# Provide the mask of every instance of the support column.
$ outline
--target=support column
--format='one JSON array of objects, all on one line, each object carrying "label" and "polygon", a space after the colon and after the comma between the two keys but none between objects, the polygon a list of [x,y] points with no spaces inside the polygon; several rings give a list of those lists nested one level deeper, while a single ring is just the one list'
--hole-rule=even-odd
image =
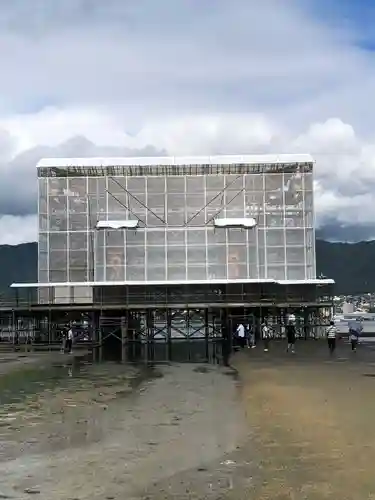
[{"label": "support column", "polygon": [[30,350],[32,350],[30,345],[31,341],[30,322],[30,318],[24,316],[23,319],[24,327],[23,325],[24,337],[24,341],[25,343],[24,348],[25,352],[28,352]]},{"label": "support column", "polygon": [[16,349],[16,345],[18,344],[18,336],[17,319],[15,310],[13,308],[12,313],[12,338],[13,348]]},{"label": "support column", "polygon": [[98,327],[97,329],[98,321],[98,315],[97,311],[94,310],[90,316],[90,339],[92,354],[93,359],[94,363],[96,361],[97,353],[97,335]]},{"label": "support column", "polygon": [[102,335],[102,320],[101,322],[102,316],[102,311],[101,311],[99,320],[98,325],[98,350],[97,348],[98,354],[98,361],[101,362],[102,360],[103,354]]},{"label": "support column", "polygon": [[310,338],[311,337],[310,330],[311,327],[310,322],[310,311],[308,307],[304,306],[303,311],[303,325],[304,339],[306,340]]},{"label": "support column", "polygon": [[226,307],[221,309],[221,314],[222,336],[222,354],[223,362],[224,366],[229,366],[229,361],[232,348],[232,344],[231,339],[232,337],[229,324],[228,323],[228,310]]},{"label": "support column", "polygon": [[153,311],[150,309],[146,309],[146,321],[145,344],[146,348],[145,355],[145,362],[148,363],[154,360],[154,352],[155,348],[154,337],[154,328]]},{"label": "support column", "polygon": [[52,312],[50,308],[49,307],[48,314],[48,348],[50,351],[51,347],[51,338],[52,330]]},{"label": "support column", "polygon": [[172,314],[171,309],[166,309],[167,329],[167,334],[168,338],[167,339],[167,355],[168,361],[172,361],[173,352],[172,351],[172,340],[171,336],[172,332]]},{"label": "support column", "polygon": [[126,349],[127,329],[127,324],[126,317],[122,315],[121,320],[121,362],[125,364],[126,358]]},{"label": "support column", "polygon": [[204,313],[204,321],[205,341],[205,354],[206,362],[209,362],[210,357],[209,350],[209,345],[210,341],[209,334],[209,315],[208,308],[205,308]]}]

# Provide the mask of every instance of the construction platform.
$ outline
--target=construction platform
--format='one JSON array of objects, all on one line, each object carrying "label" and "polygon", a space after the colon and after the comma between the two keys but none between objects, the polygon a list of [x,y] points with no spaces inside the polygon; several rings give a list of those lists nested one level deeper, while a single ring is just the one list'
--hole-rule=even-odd
[{"label": "construction platform", "polygon": [[[219,362],[225,353],[231,350],[233,333],[239,323],[251,324],[258,328],[265,319],[276,337],[282,337],[285,324],[290,314],[295,315],[298,334],[305,339],[320,337],[332,314],[333,300],[333,280],[313,280],[301,283],[279,283],[269,280],[262,282],[186,284],[182,285],[122,285],[92,286],[92,301],[85,302],[86,294],[71,296],[80,287],[67,286],[64,301],[55,296],[56,288],[50,284],[14,286],[15,300],[0,304],[0,326],[2,343],[53,346],[61,345],[62,333],[72,326],[76,343],[95,349],[100,359],[104,352],[124,361],[161,362],[175,361],[206,362]],[[43,287],[43,300],[37,297]]]}]

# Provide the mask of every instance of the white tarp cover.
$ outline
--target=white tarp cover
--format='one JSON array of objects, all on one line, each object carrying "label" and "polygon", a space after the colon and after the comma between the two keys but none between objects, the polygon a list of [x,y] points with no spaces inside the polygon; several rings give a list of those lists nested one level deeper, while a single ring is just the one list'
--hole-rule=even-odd
[{"label": "white tarp cover", "polygon": [[214,220],[214,223],[215,227],[230,228],[238,227],[239,228],[252,228],[256,226],[256,220],[253,218],[219,218]]},{"label": "white tarp cover", "polygon": [[98,221],[96,225],[97,230],[98,229],[134,229],[138,227],[139,220],[109,220],[107,221]]}]

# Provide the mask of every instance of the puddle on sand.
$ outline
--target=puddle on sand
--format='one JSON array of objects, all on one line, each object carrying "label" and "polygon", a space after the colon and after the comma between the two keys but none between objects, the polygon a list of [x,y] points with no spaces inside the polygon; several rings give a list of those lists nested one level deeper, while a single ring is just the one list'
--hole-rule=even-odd
[{"label": "puddle on sand", "polygon": [[100,441],[114,421],[116,412],[111,411],[119,400],[137,393],[136,389],[144,381],[159,375],[152,369],[144,369],[133,366],[107,362],[95,364],[85,361],[71,359],[69,362],[42,368],[29,368],[0,376],[0,440],[2,444],[0,448],[0,461],[19,456],[25,452],[36,453],[81,445]]}]

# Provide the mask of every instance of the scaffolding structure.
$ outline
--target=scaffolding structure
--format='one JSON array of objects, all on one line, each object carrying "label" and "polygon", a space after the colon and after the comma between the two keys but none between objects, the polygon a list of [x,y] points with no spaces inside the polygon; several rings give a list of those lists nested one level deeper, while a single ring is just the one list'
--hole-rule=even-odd
[{"label": "scaffolding structure", "polygon": [[140,158],[42,159],[38,165],[38,202],[39,224],[38,257],[38,284],[14,284],[15,301],[0,308],[3,335],[20,341],[50,345],[59,343],[66,328],[74,328],[76,338],[93,347],[100,358],[109,346],[124,360],[152,362],[176,360],[197,361],[216,361],[230,352],[232,335],[239,322],[257,327],[266,319],[276,337],[281,337],[289,314],[295,314],[299,333],[305,338],[317,337],[330,318],[333,300],[333,281],[316,279],[313,191],[313,160],[310,155],[243,156]]},{"label": "scaffolding structure", "polygon": [[163,362],[170,361],[220,361],[226,348],[230,351],[232,336],[239,322],[257,326],[266,320],[276,338],[282,337],[290,314],[295,315],[297,331],[302,339],[319,338],[331,319],[333,303],[333,287],[332,283],[320,284],[280,285],[272,283],[232,283],[219,285],[151,286],[110,286],[94,288],[94,300],[90,303],[67,304],[53,303],[54,287],[48,287],[49,299],[48,305],[29,300],[34,296],[29,288],[16,289],[16,298],[12,305],[3,305],[0,309],[0,321],[3,341],[52,346],[61,343],[62,333],[73,326],[77,342],[94,349],[99,359],[110,350],[117,352],[117,357],[125,361]]}]

